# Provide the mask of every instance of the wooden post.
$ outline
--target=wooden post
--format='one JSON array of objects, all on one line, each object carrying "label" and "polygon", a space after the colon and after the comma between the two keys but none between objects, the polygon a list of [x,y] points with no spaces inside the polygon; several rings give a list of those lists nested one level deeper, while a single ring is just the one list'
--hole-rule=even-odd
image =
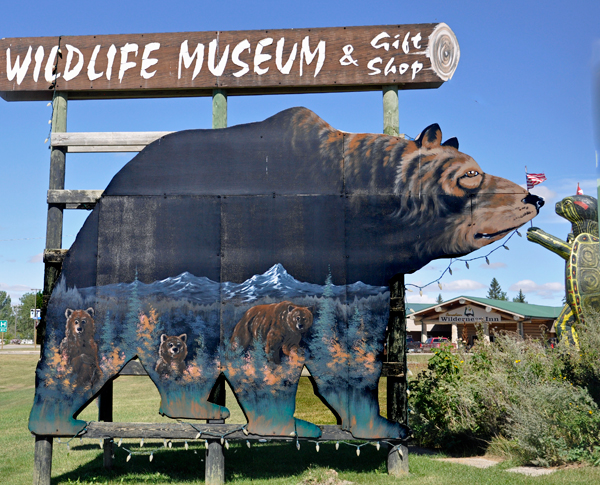
[{"label": "wooden post", "polygon": [[384,134],[394,136],[399,136],[399,113],[398,90],[398,85],[388,85],[383,87],[383,98],[384,120]]},{"label": "wooden post", "polygon": [[34,464],[33,479],[33,485],[51,485],[52,454],[53,438],[50,436],[37,436],[36,434],[35,439]]},{"label": "wooden post", "polygon": [[209,440],[207,449],[206,450],[205,475],[205,485],[222,485],[225,480],[225,473],[224,466],[225,468],[223,449],[223,445],[221,445],[220,440]]},{"label": "wooden post", "polygon": [[[63,214],[64,204],[48,204],[46,240],[46,249],[62,249]],[[38,343],[42,343],[45,333],[45,316],[50,295],[60,273],[61,263],[45,263],[43,297],[42,309],[36,338]],[[50,168],[49,189],[64,189],[65,183],[66,151],[68,147],[51,147]],[[52,132],[66,132],[67,126],[67,104],[68,96],[66,92],[56,92],[53,99]]]},{"label": "wooden post", "polygon": [[[205,455],[205,483],[208,485],[222,485],[225,480],[225,467],[223,446],[219,440],[208,440],[208,444]],[[219,129],[227,127],[227,98],[226,91],[219,89],[213,89],[212,120],[212,129]],[[210,401],[221,406],[225,406],[226,402],[226,393],[225,382],[221,375],[217,381],[209,398]],[[209,420],[208,423],[220,423],[225,422],[222,420]]]},{"label": "wooden post", "polygon": [[225,90],[218,89],[214,89],[213,91],[212,118],[212,129],[227,128],[227,96]]},{"label": "wooden post", "polygon": [[408,459],[408,447],[402,444],[399,444],[395,446],[390,446],[388,450],[388,474],[398,477],[409,474]]},{"label": "wooden post", "polygon": [[[98,410],[98,421],[113,422],[113,380],[109,380],[102,388],[97,400]],[[112,469],[113,463],[113,438],[104,438],[103,443],[103,467],[109,470]]]},{"label": "wooden post", "polygon": [[[388,419],[407,424],[408,413],[407,398],[407,383],[406,379],[407,371],[406,348],[406,313],[404,301],[404,274],[397,274],[390,283],[390,317],[388,325],[387,346],[387,358],[388,362],[402,363],[403,375],[399,377],[393,376],[387,376],[387,405]],[[398,86],[383,86],[384,134],[392,136],[399,136],[399,117]],[[398,445],[391,448],[388,455],[388,471],[390,475],[398,476],[408,473],[408,449],[403,445]]]},{"label": "wooden post", "polygon": [[[34,485],[50,485],[52,462],[52,454],[53,438],[48,436],[36,436],[35,440],[34,473],[33,481]],[[44,273],[43,301],[41,315],[34,341],[42,345],[45,333],[45,314],[52,289],[60,274],[61,264],[46,263]],[[47,216],[46,249],[61,249],[62,245],[63,215],[63,205],[49,204]],[[64,189],[65,177],[66,147],[51,147],[49,189]],[[55,92],[53,99],[52,132],[65,132],[67,125],[67,93],[61,92]]]}]

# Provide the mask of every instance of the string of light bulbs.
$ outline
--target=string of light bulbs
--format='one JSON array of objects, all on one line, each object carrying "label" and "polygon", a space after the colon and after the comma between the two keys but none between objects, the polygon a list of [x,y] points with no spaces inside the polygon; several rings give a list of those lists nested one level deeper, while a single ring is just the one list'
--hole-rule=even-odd
[{"label": "string of light bulbs", "polygon": [[[177,448],[181,442],[168,439],[163,439],[163,445],[158,447],[148,448],[144,450],[145,439],[141,437],[139,448],[137,450],[130,447],[123,446],[123,438],[120,438],[117,443],[117,448],[123,450],[127,455],[126,462],[129,462],[133,456],[148,456],[149,461],[153,462],[154,454],[162,450],[167,449]],[[303,439],[302,441],[315,444],[315,451],[319,453],[321,445],[335,443],[335,449],[339,451],[340,445],[345,445],[356,449],[356,455],[360,457],[360,451],[362,447],[369,445],[374,446],[379,452],[382,443],[386,444],[396,451],[397,451],[402,458],[402,452],[399,444],[383,440],[377,441],[366,441],[359,443],[352,442],[344,440],[332,440],[322,441]],[[212,438],[219,438],[222,445],[229,450],[229,442],[225,437],[238,431],[242,431],[248,436],[248,432],[245,425],[222,434],[199,430],[191,423],[177,421],[183,424],[187,424],[199,432],[192,440],[183,440],[182,448],[188,451],[190,447],[188,441],[201,441],[202,434]],[[58,438],[58,444],[65,445],[67,449],[67,453],[71,451],[71,442],[78,437],[82,445],[84,434],[90,422],[88,422],[77,434],[65,441]],[[295,435],[295,446],[299,452],[301,448],[300,439],[294,431],[291,435]],[[272,441],[282,441],[263,438],[255,439],[260,443],[266,443]],[[104,448],[104,440],[100,438],[98,442],[100,450]],[[205,449],[209,448],[209,442],[205,437],[204,442]],[[251,448],[251,443],[249,439],[246,442],[246,447]],[[114,444],[115,440],[111,438],[109,443]],[[293,436],[286,441],[293,441]],[[196,455],[197,450],[193,450]]]},{"label": "string of light bulbs", "polygon": [[469,258],[451,258],[448,265],[438,278],[422,286],[410,283],[405,284],[405,291],[411,292],[414,291],[406,287],[411,286],[417,288],[421,297],[423,294],[423,289],[433,284],[437,283],[440,290],[442,290],[442,285],[441,280],[447,272],[452,276],[452,265],[457,262],[464,262],[467,269],[470,269],[469,262],[484,259],[489,266],[490,264],[489,256],[496,251],[502,248],[509,250],[507,243],[515,234],[522,238],[521,233],[515,229],[506,240],[506,241],[489,251],[486,255]]}]

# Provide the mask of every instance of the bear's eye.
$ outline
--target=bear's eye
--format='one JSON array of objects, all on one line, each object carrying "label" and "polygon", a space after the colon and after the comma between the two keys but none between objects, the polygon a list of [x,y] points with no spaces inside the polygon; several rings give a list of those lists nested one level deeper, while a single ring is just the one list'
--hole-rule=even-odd
[{"label": "bear's eye", "polygon": [[81,320],[81,324],[85,324],[86,322],[85,318],[84,320]]},{"label": "bear's eye", "polygon": [[479,172],[475,170],[471,170],[464,174],[468,177],[474,177],[480,174],[479,173]]},{"label": "bear's eye", "polygon": [[173,343],[169,343],[169,347],[173,348],[171,347],[173,347]]},{"label": "bear's eye", "polygon": [[75,325],[79,324],[79,321],[77,320],[75,320],[74,324],[75,322]]}]

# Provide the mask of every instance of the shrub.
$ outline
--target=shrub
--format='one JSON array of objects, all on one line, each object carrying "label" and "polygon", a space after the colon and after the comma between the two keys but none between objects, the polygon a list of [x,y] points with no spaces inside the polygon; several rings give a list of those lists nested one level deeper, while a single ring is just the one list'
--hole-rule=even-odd
[{"label": "shrub", "polygon": [[410,383],[410,405],[413,412],[411,423],[419,445],[439,448],[462,453],[487,449],[491,444],[495,451],[509,454],[523,463],[551,465],[582,461],[599,462],[600,454],[600,412],[594,398],[598,393],[598,378],[600,374],[599,347],[594,348],[600,328],[599,318],[580,333],[580,351],[561,344],[555,350],[544,345],[545,340],[523,339],[512,333],[497,333],[494,343],[485,343],[482,335],[470,354],[441,349],[430,359],[428,368]]}]

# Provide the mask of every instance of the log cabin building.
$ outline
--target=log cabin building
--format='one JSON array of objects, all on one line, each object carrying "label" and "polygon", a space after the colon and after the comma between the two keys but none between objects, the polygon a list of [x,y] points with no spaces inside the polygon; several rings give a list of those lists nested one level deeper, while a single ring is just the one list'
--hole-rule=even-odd
[{"label": "log cabin building", "polygon": [[502,331],[515,332],[524,337],[540,338],[544,332],[547,338],[556,337],[554,323],[563,307],[546,306],[476,297],[461,296],[438,304],[427,304],[407,303],[407,335],[411,335],[415,341],[425,342],[428,337],[446,337],[456,344],[466,338],[468,345],[472,345],[477,336],[476,324],[483,324],[484,338],[493,340],[495,332]]}]

